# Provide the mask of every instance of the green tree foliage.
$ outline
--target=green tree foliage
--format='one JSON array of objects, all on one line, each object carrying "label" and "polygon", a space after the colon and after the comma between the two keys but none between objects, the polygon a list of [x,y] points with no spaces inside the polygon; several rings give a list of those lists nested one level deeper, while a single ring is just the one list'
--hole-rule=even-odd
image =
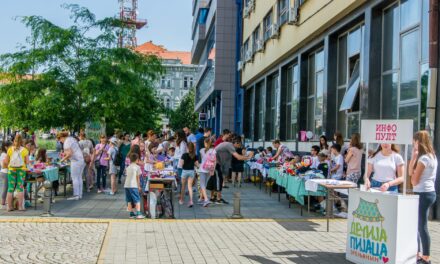
[{"label": "green tree foliage", "polygon": [[129,131],[144,130],[157,125],[160,107],[153,91],[153,84],[163,71],[160,60],[155,56],[146,56],[129,49],[116,47],[118,32],[122,24],[119,20],[112,18],[97,20],[94,14],[87,9],[76,5],[65,5],[71,12],[72,25],[64,29],[39,16],[31,16],[20,18],[24,25],[32,31],[26,41],[28,45],[21,47],[18,52],[0,55],[0,73],[5,84],[0,87],[0,125],[5,126],[26,126],[37,128],[64,127],[77,130],[89,120],[100,120],[104,118],[107,125]]},{"label": "green tree foliage", "polygon": [[197,129],[198,125],[198,114],[194,111],[195,105],[195,94],[194,89],[191,89],[187,95],[183,97],[181,102],[179,106],[176,110],[172,111],[170,115],[170,125],[173,130],[178,130],[187,127],[191,128],[193,132]]}]

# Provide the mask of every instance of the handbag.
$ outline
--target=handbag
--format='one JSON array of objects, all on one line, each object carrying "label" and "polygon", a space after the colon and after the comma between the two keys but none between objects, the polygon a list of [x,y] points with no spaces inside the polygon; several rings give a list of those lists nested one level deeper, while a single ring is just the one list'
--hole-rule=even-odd
[{"label": "handbag", "polygon": [[[99,157],[99,158],[94,161],[95,163],[95,167],[98,169],[100,165],[100,159],[101,159],[104,152],[104,151],[102,151],[100,156]],[[107,144],[104,145],[104,150],[106,149]]]}]

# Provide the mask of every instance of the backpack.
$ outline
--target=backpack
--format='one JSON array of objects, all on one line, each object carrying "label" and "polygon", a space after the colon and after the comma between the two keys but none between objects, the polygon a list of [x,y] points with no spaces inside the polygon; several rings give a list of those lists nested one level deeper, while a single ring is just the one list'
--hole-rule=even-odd
[{"label": "backpack", "polygon": [[123,162],[125,162],[121,151],[117,148],[117,153],[116,151],[115,159],[113,161],[114,165],[117,166],[121,166]]},{"label": "backpack", "polygon": [[206,170],[211,172],[215,170],[216,164],[216,155],[214,150],[210,150],[206,153],[206,157],[207,156],[205,161],[202,165],[202,169]]},{"label": "backpack", "polygon": [[23,150],[22,146],[20,149],[15,149],[14,147],[13,151],[9,165],[10,167],[14,168],[18,168],[23,167],[24,163],[23,158],[21,154],[21,153]]}]

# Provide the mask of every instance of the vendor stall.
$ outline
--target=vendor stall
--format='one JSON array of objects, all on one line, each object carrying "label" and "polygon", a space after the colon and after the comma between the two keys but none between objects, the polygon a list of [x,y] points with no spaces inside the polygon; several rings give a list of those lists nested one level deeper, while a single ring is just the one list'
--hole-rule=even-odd
[{"label": "vendor stall", "polygon": [[[373,189],[364,191],[358,190],[350,190],[347,229],[346,259],[352,262],[361,264],[376,263],[388,263],[392,264],[399,263],[416,263],[417,252],[418,196],[414,195],[406,195],[406,178],[404,174],[403,194],[394,194]],[[362,142],[366,143],[368,150],[368,143],[405,144],[405,162],[407,162],[408,145],[412,143],[413,120],[362,120]],[[362,190],[366,189],[361,185]]]}]

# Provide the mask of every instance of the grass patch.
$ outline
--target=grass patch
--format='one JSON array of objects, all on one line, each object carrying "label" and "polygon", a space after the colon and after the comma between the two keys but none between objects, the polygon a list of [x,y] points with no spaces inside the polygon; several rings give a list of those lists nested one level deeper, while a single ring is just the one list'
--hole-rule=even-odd
[{"label": "grass patch", "polygon": [[44,140],[46,139],[37,138],[37,144],[38,148],[45,148],[47,150],[56,150],[56,140],[54,139],[50,139]]}]

